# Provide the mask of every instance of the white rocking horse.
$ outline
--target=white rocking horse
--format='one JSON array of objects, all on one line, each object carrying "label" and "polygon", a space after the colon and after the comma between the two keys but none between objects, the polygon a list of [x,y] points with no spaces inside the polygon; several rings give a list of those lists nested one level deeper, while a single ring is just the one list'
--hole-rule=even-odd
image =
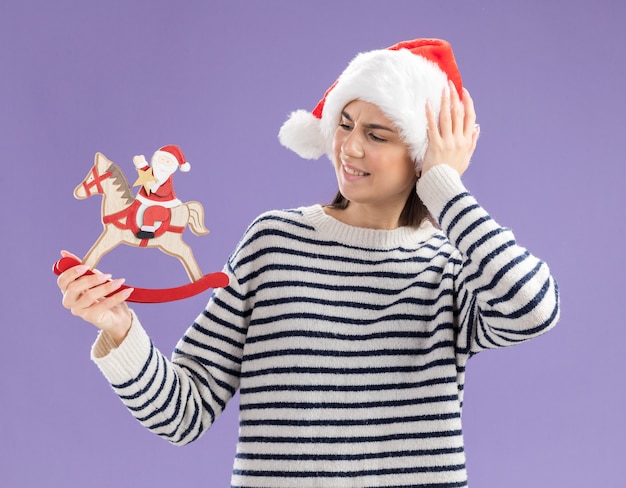
[{"label": "white rocking horse", "polygon": [[187,224],[194,234],[199,236],[208,234],[209,230],[204,226],[204,210],[201,204],[195,201],[187,202],[172,208],[170,222],[163,222],[153,238],[141,239],[135,236],[137,228],[135,217],[139,203],[135,198],[124,174],[117,165],[98,152],[93,166],[85,178],[74,190],[73,194],[78,199],[85,199],[98,193],[103,196],[101,215],[104,228],[102,233],[84,257],[82,262],[92,270],[104,255],[119,245],[124,244],[137,247],[157,248],[169,255],[174,256],[180,260],[192,282],[200,280],[203,276],[193,254],[191,247],[183,241],[182,234]]}]

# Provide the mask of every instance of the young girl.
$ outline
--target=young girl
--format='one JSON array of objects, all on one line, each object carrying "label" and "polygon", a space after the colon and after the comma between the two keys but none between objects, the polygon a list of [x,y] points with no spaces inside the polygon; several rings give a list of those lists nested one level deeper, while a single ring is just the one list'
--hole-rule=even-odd
[{"label": "young girl", "polygon": [[137,317],[125,304],[129,290],[106,297],[123,283],[104,274],[85,275],[85,266],[73,267],[57,278],[65,307],[102,330],[93,348],[91,356],[128,408],[143,425],[174,444],[188,444],[207,430],[238,389],[240,393],[240,431],[232,478],[233,487],[467,487],[461,419],[466,361],[481,350],[517,344],[543,333],[556,323],[559,311],[557,287],[546,265],[517,244],[511,232],[495,223],[460,181],[479,138],[472,98],[463,87],[449,43],[438,40],[418,39],[356,56],[312,113],[295,111],[279,132],[281,142],[304,157],[316,158],[326,153],[334,165],[340,190],[333,204],[264,213],[251,224],[224,268],[231,285],[217,291],[178,344],[170,362],[153,345]]}]

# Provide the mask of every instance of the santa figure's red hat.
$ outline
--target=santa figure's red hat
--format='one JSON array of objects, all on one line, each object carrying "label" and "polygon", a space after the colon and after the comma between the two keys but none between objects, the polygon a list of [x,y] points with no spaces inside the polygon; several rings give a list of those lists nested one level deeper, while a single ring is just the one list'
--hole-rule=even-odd
[{"label": "santa figure's red hat", "polygon": [[182,172],[188,172],[191,167],[190,163],[186,161],[182,151],[180,147],[175,145],[166,145],[157,150],[154,154],[152,158],[162,155],[164,155],[175,160],[178,166]]},{"label": "santa figure's red hat", "polygon": [[292,113],[280,129],[279,138],[281,144],[307,159],[316,159],[326,153],[332,162],[332,139],[340,119],[341,112],[348,103],[357,99],[376,104],[394,124],[409,147],[412,158],[417,164],[423,160],[427,145],[425,105],[427,100],[438,118],[442,91],[450,79],[462,98],[462,80],[450,44],[444,40],[434,39],[417,39],[401,42],[388,48],[361,53],[354,58],[312,111],[298,110]]}]

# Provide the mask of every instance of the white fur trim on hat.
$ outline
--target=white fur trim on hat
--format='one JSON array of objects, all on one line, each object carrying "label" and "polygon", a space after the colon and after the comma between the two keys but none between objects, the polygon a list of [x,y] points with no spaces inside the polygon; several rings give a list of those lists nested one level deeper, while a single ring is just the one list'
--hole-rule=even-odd
[{"label": "white fur trim on hat", "polygon": [[322,114],[321,131],[325,139],[332,141],[342,111],[347,104],[357,99],[372,103],[380,108],[393,123],[408,146],[413,160],[418,162],[423,159],[428,143],[426,130],[427,124],[425,108],[427,99],[437,116],[439,112],[442,91],[447,82],[447,76],[435,63],[404,49],[395,51],[385,50],[373,51],[357,55],[342,74],[334,88],[327,95]]}]

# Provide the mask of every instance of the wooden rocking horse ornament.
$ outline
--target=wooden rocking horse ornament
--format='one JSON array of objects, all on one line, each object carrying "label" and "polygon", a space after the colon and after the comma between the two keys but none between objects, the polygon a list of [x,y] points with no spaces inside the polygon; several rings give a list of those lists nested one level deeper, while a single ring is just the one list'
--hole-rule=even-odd
[{"label": "wooden rocking horse ornament", "polygon": [[[199,202],[193,201],[182,203],[175,197],[170,187],[170,196],[165,196],[167,192],[150,191],[159,187],[157,175],[161,177],[161,186],[171,185],[171,178],[179,163],[186,164],[179,147],[171,145],[162,147],[153,157],[153,161],[160,156],[159,168],[150,168],[143,156],[135,157],[134,161],[139,174],[136,184],[144,186],[135,197],[121,169],[101,153],[96,153],[94,165],[85,178],[74,190],[74,196],[78,199],[84,199],[96,194],[103,195],[101,214],[104,230],[83,259],[83,264],[93,269],[104,255],[122,243],[137,247],[156,248],[180,260],[192,282],[176,288],[156,289],[135,288],[128,300],[129,302],[153,303],[171,301],[189,297],[211,288],[228,286],[228,277],[222,272],[203,275],[194,257],[191,247],[183,241],[182,234],[187,225],[195,235],[205,235],[209,233],[204,224],[204,209]],[[65,257],[54,264],[53,271],[58,274],[80,263],[72,258]]]}]

